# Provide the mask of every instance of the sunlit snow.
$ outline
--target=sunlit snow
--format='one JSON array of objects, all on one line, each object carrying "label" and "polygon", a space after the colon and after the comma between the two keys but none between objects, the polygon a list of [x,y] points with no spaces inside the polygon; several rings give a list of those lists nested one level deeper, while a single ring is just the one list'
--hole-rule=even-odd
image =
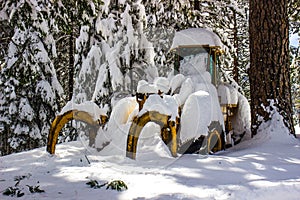
[{"label": "sunlit snow", "polygon": [[[203,156],[199,155],[186,155],[174,158],[164,152],[163,147],[159,145],[153,146],[149,143],[145,143],[143,148],[139,149],[142,153],[137,161],[115,155],[109,156],[102,156],[91,148],[85,148],[84,142],[74,142],[58,145],[56,155],[51,156],[42,148],[30,151],[5,156],[0,158],[0,184],[1,192],[9,187],[14,187],[15,183],[14,178],[18,176],[26,176],[25,180],[20,181],[19,186],[25,194],[21,199],[95,199],[99,200],[116,199],[185,199],[189,200],[208,199],[243,199],[248,200],[284,199],[295,200],[299,198],[300,192],[300,141],[289,135],[281,120],[277,114],[271,122],[263,124],[257,136],[251,140],[245,141],[232,148],[214,155]],[[120,192],[111,190],[90,188],[85,184],[90,180],[96,180],[101,183],[117,180],[122,180],[127,184],[128,190]],[[31,194],[26,185],[35,186],[39,185],[46,193]],[[0,194],[0,199],[12,199],[14,198]],[[153,125],[149,125],[152,130],[160,131]],[[296,130],[299,135],[300,129],[297,125]],[[153,140],[157,140],[157,136],[152,136]],[[143,133],[147,138],[147,132]]]}]

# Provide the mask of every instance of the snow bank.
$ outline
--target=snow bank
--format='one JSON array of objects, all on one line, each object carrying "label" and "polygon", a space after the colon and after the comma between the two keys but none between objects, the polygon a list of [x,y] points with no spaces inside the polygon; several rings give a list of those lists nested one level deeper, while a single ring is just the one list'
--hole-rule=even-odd
[{"label": "snow bank", "polygon": [[[294,147],[300,148],[300,142],[299,138],[295,138],[289,131],[287,127],[284,125],[283,118],[278,112],[278,110],[271,102],[271,106],[266,108],[267,109],[273,108],[270,111],[270,116],[271,120],[262,123],[259,127],[256,134],[253,138],[249,137],[245,138],[242,142],[230,149],[230,151],[238,151],[246,149],[254,148],[258,151],[263,150],[267,150],[276,154],[281,155],[285,157],[290,154],[286,152],[291,148]],[[300,165],[300,159],[296,162]],[[300,131],[297,132],[300,134]]]},{"label": "snow bank", "polygon": [[123,158],[125,158],[126,154],[126,149],[127,137],[131,123],[127,123],[129,124],[118,124],[116,129],[99,129],[97,135],[95,139],[95,149],[100,150],[98,153],[99,156],[119,156]]},{"label": "snow bank", "polygon": [[[1,179],[0,184],[1,191],[0,196],[2,200],[18,199],[17,197],[5,196],[2,193],[5,189],[11,187],[20,189],[25,195],[19,199],[41,199],[45,200],[62,199],[69,199],[73,197],[77,199],[96,199],[100,200],[115,199],[125,200],[132,199],[158,199],[175,200],[184,199],[188,200],[211,199],[221,199],[266,200],[281,199],[298,200],[300,193],[300,174],[299,170],[300,160],[300,141],[286,136],[285,128],[273,130],[272,135],[276,137],[282,135],[280,143],[269,145],[249,146],[243,149],[228,150],[217,155],[209,155],[204,157],[199,155],[184,155],[175,159],[147,153],[155,149],[144,149],[141,145],[138,151],[144,154],[138,154],[136,161],[115,156],[101,156],[93,150],[87,152],[80,142],[71,142],[57,145],[56,156],[50,156],[45,151],[45,147],[25,152],[0,157],[0,175]],[[85,183],[91,180],[97,180],[100,184],[116,180],[122,180],[128,185],[128,190],[119,192],[103,188],[97,189],[90,188]],[[46,192],[31,194],[26,185],[37,186]],[[271,127],[276,128],[273,124],[276,120],[260,131],[260,135],[265,135]],[[154,124],[146,126],[156,132],[160,129]],[[148,140],[147,140],[148,147],[160,146]],[[25,176],[16,186],[15,178]],[[159,153],[165,147],[161,146],[156,149]],[[141,134],[147,137],[147,131]]]},{"label": "snow bank", "polygon": [[278,149],[276,150],[280,150],[279,145],[281,146],[288,145],[296,144],[298,142],[296,138],[292,135],[284,124],[283,119],[283,117],[278,113],[278,109],[274,106],[273,106],[271,102],[271,107],[273,107],[271,114],[271,120],[266,122],[264,122],[260,125],[256,135],[257,139],[265,143],[263,145],[270,147],[270,148],[275,146],[273,145],[276,145]]},{"label": "snow bank", "polygon": [[295,125],[295,129],[296,135],[298,135],[299,138],[300,134],[300,125],[299,123],[296,127]]}]

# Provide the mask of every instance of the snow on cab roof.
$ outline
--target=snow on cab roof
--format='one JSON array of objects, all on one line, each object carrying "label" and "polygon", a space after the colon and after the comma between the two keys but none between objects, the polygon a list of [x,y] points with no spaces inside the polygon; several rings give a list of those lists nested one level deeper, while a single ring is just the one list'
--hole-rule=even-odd
[{"label": "snow on cab roof", "polygon": [[175,34],[171,48],[171,50],[175,49],[181,46],[205,46],[209,45],[210,46],[221,47],[221,41],[219,37],[213,32],[203,28],[191,28],[183,30],[182,30],[175,33]]}]

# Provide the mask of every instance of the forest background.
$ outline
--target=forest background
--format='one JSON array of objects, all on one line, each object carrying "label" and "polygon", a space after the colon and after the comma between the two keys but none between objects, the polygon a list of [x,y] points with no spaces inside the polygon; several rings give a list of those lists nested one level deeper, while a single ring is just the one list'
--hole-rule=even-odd
[{"label": "forest background", "polygon": [[[1,156],[38,147],[45,146],[50,126],[55,116],[70,99],[78,103],[86,101],[93,101],[110,112],[115,102],[121,98],[135,93],[137,81],[143,79],[151,81],[157,76],[166,76],[172,71],[174,63],[173,55],[169,51],[173,36],[176,31],[188,28],[199,27],[206,28],[215,32],[221,39],[224,45],[224,58],[222,65],[223,79],[238,86],[240,90],[251,102],[248,71],[250,63],[249,48],[249,8],[248,1],[242,0],[224,0],[220,1],[200,0],[189,1],[185,0],[166,1],[140,0],[76,0],[72,1],[58,0],[9,0],[0,2],[0,142]],[[294,46],[290,44],[290,76],[295,124],[299,123],[297,116],[297,104],[299,109],[299,76],[300,56],[299,43]],[[298,0],[291,0],[288,5],[289,25],[290,35],[299,35],[300,21],[299,4]],[[70,123],[60,135],[59,142],[76,140],[78,134],[75,123]]]}]

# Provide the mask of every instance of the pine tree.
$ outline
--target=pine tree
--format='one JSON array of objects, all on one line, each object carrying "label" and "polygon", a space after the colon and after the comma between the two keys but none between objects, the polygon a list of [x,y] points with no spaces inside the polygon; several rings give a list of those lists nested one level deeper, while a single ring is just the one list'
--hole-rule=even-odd
[{"label": "pine tree", "polygon": [[298,33],[299,36],[300,34],[300,12],[299,8],[300,6],[300,2],[297,0],[290,0],[288,4],[288,12],[290,28],[290,32],[294,33]]},{"label": "pine tree", "polygon": [[251,65],[249,71],[251,94],[251,108],[252,134],[255,135],[261,123],[272,119],[271,110],[276,109],[281,115],[286,126],[289,130],[291,134],[295,135],[292,117],[291,86],[290,81],[289,60],[289,32],[288,9],[288,0],[266,1],[251,0],[250,3],[249,31],[250,37],[250,55]]},{"label": "pine tree", "polygon": [[3,64],[4,66],[5,59],[7,56],[7,51],[8,45],[12,36],[13,29],[6,20],[0,20],[0,71],[2,67]]},{"label": "pine tree", "polygon": [[[77,49],[88,52],[87,56],[82,57],[82,61],[80,65],[79,75],[76,81],[76,91],[75,102],[82,102],[88,100],[92,100],[97,103],[100,107],[108,107],[111,111],[111,104],[120,98],[126,96],[131,95],[136,81],[135,76],[139,76],[138,71],[147,71],[147,66],[153,66],[153,62],[151,58],[152,46],[145,36],[144,29],[146,18],[143,6],[140,1],[124,1],[119,3],[115,2],[110,2],[110,4],[104,4],[97,16],[90,25],[82,27],[80,35],[77,40]],[[142,74],[141,78],[145,78],[147,74]]]},{"label": "pine tree", "polygon": [[250,97],[250,86],[248,72],[249,67],[250,63],[250,59],[249,38],[249,18],[248,20],[249,14],[249,5],[248,1],[242,0],[238,0],[237,2],[240,10],[241,10],[240,14],[236,15],[236,20],[237,22],[235,27],[236,31],[235,48],[236,49],[235,60],[236,60],[235,67],[237,67],[238,75],[237,73],[238,78],[237,82],[243,89],[244,94],[249,101]]},{"label": "pine tree", "polygon": [[298,45],[298,48],[292,46],[290,47],[291,57],[291,64],[290,68],[291,76],[290,81],[291,79],[291,88],[293,107],[293,111],[294,115],[293,116],[295,126],[296,124],[300,124],[300,89],[299,91],[300,85],[300,75],[299,71],[300,67],[300,45]]},{"label": "pine tree", "polygon": [[197,27],[194,23],[196,19],[192,10],[192,6],[190,2],[186,0],[182,1],[178,0],[170,2],[171,1],[160,1],[146,0],[142,3],[145,5],[145,10],[147,17],[147,25],[145,31],[148,40],[152,42],[155,50],[154,56],[155,62],[155,66],[157,66],[158,70],[160,76],[166,76],[174,67],[174,54],[169,52],[175,32],[181,30],[188,28]]},{"label": "pine tree", "polygon": [[53,28],[53,22],[50,17],[50,13],[51,5],[44,1],[29,1],[21,2],[7,1],[1,12],[10,17],[6,19],[10,24],[15,26],[12,39],[9,44],[8,51],[4,67],[1,71],[0,82],[0,123],[4,124],[4,129],[1,133],[1,154],[4,155],[13,152],[17,152],[38,147],[45,145],[51,122],[59,109],[58,101],[63,91],[57,79],[53,64],[50,59],[55,57],[55,43],[51,32]]},{"label": "pine tree", "polygon": [[76,52],[75,39],[79,36],[81,27],[85,25],[92,23],[90,18],[94,17],[98,11],[101,1],[97,0],[92,1],[82,0],[73,1],[61,0],[54,0],[53,3],[53,8],[51,11],[51,17],[55,20],[55,24],[57,28],[54,35],[56,43],[58,56],[54,61],[55,67],[59,76],[59,79],[63,86],[65,91],[65,100],[71,100],[73,95],[74,85],[74,80],[76,73],[79,69],[79,65],[82,64],[82,56],[86,56],[88,52],[81,52],[76,54],[81,57],[77,58],[78,62],[75,66],[75,56]]},{"label": "pine tree", "polygon": [[[300,89],[299,91],[300,85],[300,77],[299,73],[300,63],[300,45],[298,42],[298,47],[296,46],[290,45],[291,63],[290,69],[291,75],[291,83],[292,97],[294,116],[294,120],[295,124],[300,124]],[[300,36],[300,9],[296,9],[300,7],[300,2],[296,0],[292,0],[290,1],[289,2],[289,8],[288,10],[289,16],[290,34],[297,34],[299,38]]]}]

